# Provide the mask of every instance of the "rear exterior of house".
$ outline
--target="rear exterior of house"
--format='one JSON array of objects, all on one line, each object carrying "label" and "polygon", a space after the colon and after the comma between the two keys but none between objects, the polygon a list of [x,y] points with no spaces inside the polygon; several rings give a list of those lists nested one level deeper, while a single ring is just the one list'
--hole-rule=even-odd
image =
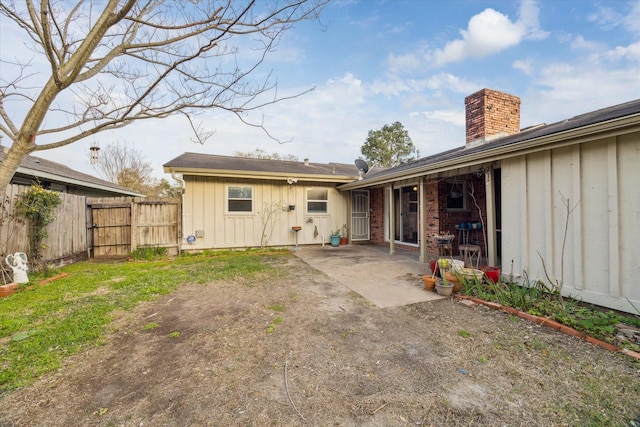
[{"label": "rear exterior of house", "polygon": [[634,312],[628,299],[640,309],[640,131],[637,119],[626,128],[622,118],[619,128],[603,129],[590,135],[580,135],[550,143],[548,148],[537,147],[524,154],[501,161],[502,179],[502,228],[503,266],[509,268],[512,260],[515,273],[528,272],[530,278],[539,278],[547,282],[547,272],[552,280],[563,281],[565,294],[578,296],[584,300],[603,306]]},{"label": "rear exterior of house", "polygon": [[[285,246],[329,243],[331,232],[348,233],[349,194],[337,190],[335,186],[357,179],[358,172],[355,166],[340,164],[325,164],[245,158],[186,153],[163,165],[166,172],[182,175],[184,185],[183,204],[184,218],[182,250],[191,250],[277,246]],[[299,231],[294,231],[294,227],[300,227]]]},{"label": "rear exterior of house", "polygon": [[[486,88],[466,97],[467,137],[464,146],[389,169],[369,171],[362,177],[352,165],[326,165],[186,154],[166,163],[164,171],[182,175],[185,183],[182,249],[232,248],[295,245],[328,243],[331,231],[342,230],[352,241],[388,245],[391,254],[397,246],[418,251],[423,263],[440,256],[444,247],[436,245],[435,235],[447,232],[456,236],[448,253],[458,258],[460,244],[469,244],[479,248],[481,264],[501,267],[502,274],[520,280],[562,281],[563,293],[599,305],[631,313],[640,305],[640,169],[640,99],[550,124],[544,124],[520,130],[520,99],[514,96]],[[292,229],[300,225],[298,234]]]},{"label": "rear exterior of house", "polygon": [[457,257],[460,242],[480,246],[482,263],[501,267],[503,274],[521,280],[562,281],[564,293],[594,304],[630,312],[640,305],[640,190],[640,100],[603,109],[551,124],[519,130],[520,99],[511,95],[484,88],[466,98],[467,140],[463,147],[366,176],[363,180],[339,186],[342,191],[369,190],[371,206],[371,243],[387,244],[392,254],[397,246],[418,251],[425,262],[440,255],[433,235],[445,232],[455,236],[451,251]]}]

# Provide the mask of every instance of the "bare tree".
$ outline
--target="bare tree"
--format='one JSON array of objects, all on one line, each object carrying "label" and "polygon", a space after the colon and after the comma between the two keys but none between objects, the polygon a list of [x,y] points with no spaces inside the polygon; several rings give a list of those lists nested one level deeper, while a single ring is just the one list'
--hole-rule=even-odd
[{"label": "bare tree", "polygon": [[[253,0],[227,0],[214,2],[209,0],[107,0],[103,2],[83,1],[28,0],[24,2],[4,1],[0,3],[0,13],[15,31],[23,31],[29,39],[19,58],[4,57],[9,49],[3,47],[0,59],[3,71],[0,83],[0,131],[13,142],[0,167],[0,195],[25,157],[32,152],[64,146],[103,131],[124,127],[134,122],[183,114],[193,130],[196,141],[203,143],[210,134],[194,120],[197,113],[213,107],[230,111],[246,124],[262,128],[268,134],[262,123],[248,122],[244,113],[284,99],[277,94],[276,85],[269,73],[259,80],[252,80],[267,54],[274,50],[284,32],[301,20],[315,19],[328,0],[276,0],[265,2]],[[35,65],[43,62],[49,65],[45,73]],[[22,116],[19,111],[25,104],[28,109]],[[3,31],[8,31],[8,26],[3,23]]]},{"label": "bare tree", "polygon": [[173,185],[165,179],[159,180],[153,176],[153,167],[141,151],[135,149],[133,143],[125,141],[118,141],[109,144],[102,148],[94,167],[100,177],[115,184],[151,197],[177,197],[182,193],[182,189],[178,182]]},{"label": "bare tree", "polygon": [[299,160],[298,156],[292,154],[288,154],[284,155],[274,152],[270,154],[260,148],[256,148],[254,151],[248,152],[243,152],[237,151],[232,154],[237,157],[260,159],[281,160],[288,161],[297,161]]},{"label": "bare tree", "polygon": [[135,188],[125,185],[126,178],[135,176],[135,180],[144,184],[149,184],[153,179],[152,175],[153,169],[151,164],[140,151],[136,150],[131,143],[118,141],[107,145],[100,150],[100,154],[94,166],[100,177],[106,180],[131,189]]}]

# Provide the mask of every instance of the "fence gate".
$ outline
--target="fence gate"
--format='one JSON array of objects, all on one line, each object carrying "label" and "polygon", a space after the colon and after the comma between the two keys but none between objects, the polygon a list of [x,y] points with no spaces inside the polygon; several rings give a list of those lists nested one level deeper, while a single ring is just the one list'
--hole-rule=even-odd
[{"label": "fence gate", "polygon": [[132,239],[131,226],[131,203],[100,203],[89,205],[89,211],[91,216],[90,229],[90,245],[93,249],[93,256],[97,258],[104,257],[125,257],[129,255],[132,249],[131,246]]},{"label": "fence gate", "polygon": [[138,248],[165,248],[168,255],[178,255],[181,238],[181,227],[182,207],[180,198],[173,199],[167,198],[158,199],[150,198],[94,198],[87,200],[88,246],[91,251],[90,255],[96,258],[105,257],[126,257]]}]

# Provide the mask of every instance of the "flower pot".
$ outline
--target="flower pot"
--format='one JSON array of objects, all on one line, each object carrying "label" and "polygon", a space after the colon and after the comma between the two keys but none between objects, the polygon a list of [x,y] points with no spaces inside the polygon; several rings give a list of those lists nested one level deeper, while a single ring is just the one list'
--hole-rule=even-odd
[{"label": "flower pot", "polygon": [[454,271],[464,267],[464,262],[465,261],[456,259],[450,258],[440,258],[437,260],[437,264],[440,270],[454,270]]},{"label": "flower pot", "polygon": [[484,272],[480,270],[472,268],[463,268],[459,270],[458,269],[458,273],[463,276],[461,277],[465,280],[472,281],[477,281],[475,280],[481,281],[484,276]]},{"label": "flower pot", "polygon": [[453,290],[453,285],[449,283],[450,284],[444,284],[436,283],[435,287],[438,294],[442,296],[449,296],[452,294]]},{"label": "flower pot", "polygon": [[17,288],[18,290],[19,284],[17,283],[11,283],[4,285],[0,286],[0,298],[6,297],[11,295],[16,292]]},{"label": "flower pot", "polygon": [[340,235],[330,235],[330,243],[332,247],[338,247],[340,244]]},{"label": "flower pot", "polygon": [[341,237],[340,240],[340,245],[346,245],[348,244],[348,240],[347,237]]},{"label": "flower pot", "polygon": [[445,283],[450,283],[452,286],[452,290],[455,294],[456,293],[460,292],[462,289],[462,280],[460,276],[451,272],[447,271],[449,272],[446,272],[444,277],[445,281]]},{"label": "flower pot", "polygon": [[484,267],[480,267],[480,270],[484,272],[484,274],[488,281],[492,283],[496,283],[499,281],[500,277],[500,270],[498,267],[486,266],[482,266]]},{"label": "flower pot", "polygon": [[430,269],[434,276],[439,277],[440,273],[438,265],[437,260],[431,260],[430,263]]},{"label": "flower pot", "polygon": [[432,291],[434,290],[436,283],[438,279],[435,277],[430,276],[432,275],[424,275],[422,279],[425,287],[425,290]]}]

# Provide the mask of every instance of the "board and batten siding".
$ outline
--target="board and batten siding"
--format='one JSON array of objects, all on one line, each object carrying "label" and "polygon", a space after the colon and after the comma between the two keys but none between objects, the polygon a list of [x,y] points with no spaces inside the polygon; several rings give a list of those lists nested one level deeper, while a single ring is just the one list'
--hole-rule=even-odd
[{"label": "board and batten siding", "polygon": [[[631,303],[640,309],[640,133],[616,136],[502,160],[502,271],[509,275],[513,263],[513,274],[517,276],[526,271],[530,280],[539,279],[547,283],[542,258],[551,279],[564,278],[563,294],[591,303],[628,312],[636,312]],[[564,197],[570,207],[567,236],[563,239],[567,217]],[[564,240],[564,277],[561,271],[561,261]]]},{"label": "board and batten siding", "polygon": [[[284,182],[269,180],[257,180],[185,175],[183,243],[182,250],[194,250],[228,248],[260,247],[263,242],[267,246],[295,246],[296,236],[292,230],[292,226],[301,226],[298,236],[298,245],[315,244],[328,243],[331,229],[341,228],[347,222],[347,213],[348,193],[343,194],[336,190],[334,184],[318,183],[302,183],[288,184]],[[253,213],[227,213],[227,186],[251,186],[253,190]],[[307,188],[328,188],[328,214],[307,214],[306,203],[306,192]],[[190,245],[186,239],[189,235],[196,236],[196,241]],[[265,220],[269,211],[273,212],[270,221]],[[295,205],[295,210],[289,210],[289,205]],[[263,230],[267,237],[262,241]]]}]

